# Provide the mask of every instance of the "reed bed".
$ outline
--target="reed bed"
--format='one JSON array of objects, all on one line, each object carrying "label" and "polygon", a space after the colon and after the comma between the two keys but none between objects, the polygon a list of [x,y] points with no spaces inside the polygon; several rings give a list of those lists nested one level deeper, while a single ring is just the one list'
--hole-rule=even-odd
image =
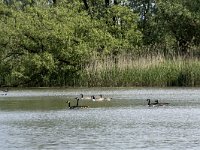
[{"label": "reed bed", "polygon": [[188,58],[186,59],[179,57],[168,59],[164,57],[160,56],[155,56],[139,58],[135,58],[131,56],[127,56],[113,57],[112,56],[101,59],[95,59],[87,66],[80,72],[80,77],[74,81],[77,86],[98,87],[121,87],[144,86],[157,86],[161,87],[174,86],[200,86],[200,60],[196,58]]}]

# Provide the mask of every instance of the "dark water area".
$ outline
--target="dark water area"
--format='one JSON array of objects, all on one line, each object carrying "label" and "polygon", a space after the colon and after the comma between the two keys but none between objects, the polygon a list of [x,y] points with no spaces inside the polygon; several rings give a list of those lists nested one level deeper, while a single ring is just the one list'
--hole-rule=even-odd
[{"label": "dark water area", "polygon": [[[88,149],[163,149],[200,149],[200,88],[97,88],[57,89],[41,88],[39,89],[11,89],[7,93],[3,92],[0,93],[0,145],[1,149]],[[72,110],[68,108],[66,101],[70,101],[72,105],[76,105],[75,97],[80,97],[81,92],[85,96],[97,95],[101,94],[106,97],[112,97],[112,101],[106,101],[100,102],[89,100],[80,100],[79,105],[88,105],[90,108],[84,109]],[[150,98],[153,101],[157,99],[161,102],[165,102],[170,103],[169,106],[152,107],[148,107],[146,99]]]}]

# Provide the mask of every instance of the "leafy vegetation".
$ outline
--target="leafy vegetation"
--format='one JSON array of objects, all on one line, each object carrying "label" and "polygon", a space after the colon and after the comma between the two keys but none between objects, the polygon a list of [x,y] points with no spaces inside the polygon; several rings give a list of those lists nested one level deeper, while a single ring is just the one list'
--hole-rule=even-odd
[{"label": "leafy vegetation", "polygon": [[[0,85],[3,86],[200,86],[199,74],[200,66],[198,59],[200,52],[200,2],[197,0],[190,1],[184,0],[160,1],[150,0],[113,0],[112,2],[108,0],[55,0],[51,1],[37,0],[23,1],[5,0],[0,2]],[[158,61],[161,57],[162,62]]]},{"label": "leafy vegetation", "polygon": [[102,86],[106,87],[111,86],[157,86],[161,87],[172,86],[199,86],[200,82],[200,63],[198,59],[188,59],[186,60],[180,57],[174,60],[161,57],[162,56],[139,58],[131,58],[130,55],[128,60],[126,56],[122,57],[120,56],[119,60],[116,66],[115,62],[111,60],[113,59],[108,58],[94,62],[95,66],[93,65],[89,66],[81,73],[81,77],[76,80],[76,85],[81,86],[87,86],[91,87],[96,86]]}]

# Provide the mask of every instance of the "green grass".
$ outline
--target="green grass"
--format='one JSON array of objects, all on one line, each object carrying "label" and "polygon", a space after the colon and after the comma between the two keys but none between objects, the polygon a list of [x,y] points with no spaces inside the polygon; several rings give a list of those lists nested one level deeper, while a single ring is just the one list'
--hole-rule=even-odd
[{"label": "green grass", "polygon": [[[181,57],[171,58],[169,59],[161,56],[157,56],[145,57],[136,58],[130,55],[122,55],[114,59],[112,56],[104,58],[99,59],[94,57],[93,61],[79,71],[74,73],[67,72],[52,76],[48,79],[46,84],[42,86],[51,86],[90,87],[133,87],[137,86],[160,87],[179,86],[198,87],[200,86],[200,60],[196,58],[188,58],[186,59]],[[16,79],[9,75],[9,74],[0,79],[0,83],[7,83],[4,85],[11,85]],[[27,85],[30,86],[38,86],[36,85]],[[26,86],[25,84],[21,86]],[[16,80],[20,83],[20,81]]]},{"label": "green grass", "polygon": [[174,86],[200,86],[200,60],[192,58],[188,59],[179,58],[173,59],[168,59],[158,56],[156,57],[139,58],[135,59],[130,57],[119,57],[117,62],[110,58],[100,60],[96,60],[89,65],[83,70],[80,73],[80,78],[76,82],[77,86],[100,87],[115,87],[130,86],[128,87],[135,86],[157,86],[161,87]]}]

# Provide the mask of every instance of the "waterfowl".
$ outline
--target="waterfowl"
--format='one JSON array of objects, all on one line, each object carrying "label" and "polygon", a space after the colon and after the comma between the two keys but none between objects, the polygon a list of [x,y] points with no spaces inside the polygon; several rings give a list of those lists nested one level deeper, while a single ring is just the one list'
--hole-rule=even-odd
[{"label": "waterfowl", "polygon": [[170,104],[168,103],[159,103],[158,100],[154,100],[156,101],[153,103],[150,102],[150,99],[147,99],[148,103],[148,106],[154,106],[152,107],[157,106],[165,106]]},{"label": "waterfowl", "polygon": [[97,98],[93,95],[94,96],[91,96],[92,101],[103,101],[105,99],[103,97]]},{"label": "waterfowl", "polygon": [[97,98],[95,96],[96,101],[104,101],[106,99],[102,97],[104,96],[100,95],[99,96],[101,97]]},{"label": "waterfowl", "polygon": [[84,100],[91,100],[91,97],[84,97],[84,95],[83,94],[79,94],[81,95],[81,98],[79,99]]},{"label": "waterfowl", "polygon": [[113,98],[107,97],[105,97],[104,99],[105,101],[109,101]]},{"label": "waterfowl", "polygon": [[69,109],[78,109],[82,108],[80,109],[84,108],[88,108],[90,106],[81,106],[77,105],[79,104],[79,98],[74,98],[78,101],[77,102],[76,106],[72,106],[70,105],[70,101],[65,102],[69,104],[68,105]]},{"label": "waterfowl", "polygon": [[91,97],[92,101],[96,101],[96,99],[94,95],[92,96]]},{"label": "waterfowl", "polygon": [[155,100],[155,101],[157,104],[155,105],[160,106],[166,106],[170,104],[168,103],[161,103],[157,101],[159,100]]},{"label": "waterfowl", "polygon": [[107,97],[103,97],[100,93],[100,98],[98,99],[106,101],[110,101],[112,98]]},{"label": "waterfowl", "polygon": [[159,103],[156,101],[154,102],[156,103],[151,103],[150,99],[145,100],[148,101],[148,106],[155,106],[155,105]]},{"label": "waterfowl", "polygon": [[93,101],[109,101],[113,98],[104,98],[102,95],[98,95],[101,97],[97,98],[94,96],[91,97]]}]

